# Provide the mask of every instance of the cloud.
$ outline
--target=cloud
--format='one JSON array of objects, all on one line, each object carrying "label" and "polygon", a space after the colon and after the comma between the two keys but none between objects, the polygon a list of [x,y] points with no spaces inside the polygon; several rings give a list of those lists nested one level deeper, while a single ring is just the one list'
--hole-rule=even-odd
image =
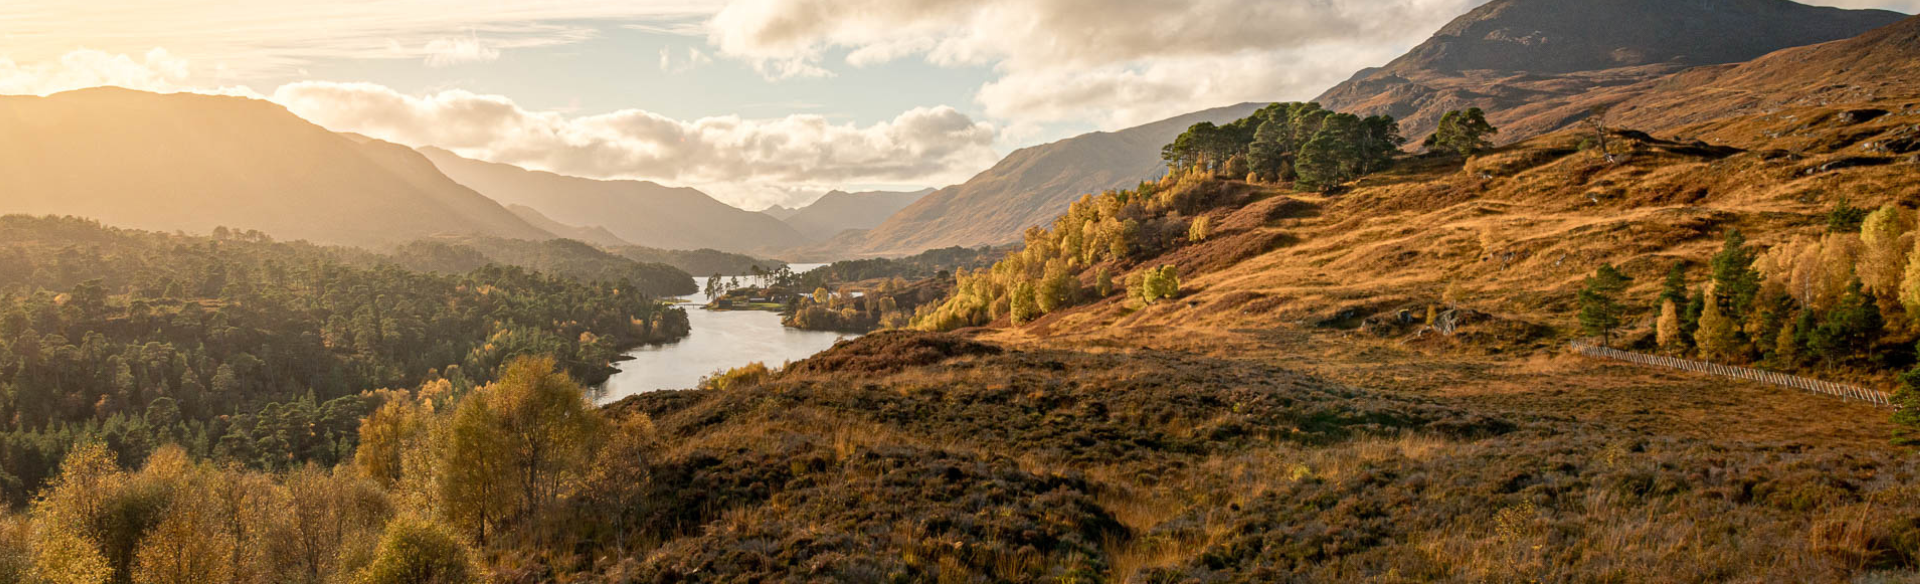
[{"label": "cloud", "polygon": [[859,68],[913,57],[947,67],[992,67],[998,75],[974,96],[990,116],[1021,122],[1088,121],[1107,127],[1126,126],[1207,107],[1246,101],[1308,98],[1364,67],[1383,63],[1484,0],[1193,0],[1185,3],[1148,0],[737,0],[720,11],[709,24],[709,41],[724,55],[752,63],[772,78],[830,74],[834,59]]},{"label": "cloud", "polygon": [[1920,0],[1811,0],[1803,3],[1854,9],[1886,9],[1911,14],[1920,13]]},{"label": "cloud", "polygon": [[423,50],[426,54],[425,64],[431,67],[445,67],[462,64],[497,61],[501,51],[488,46],[477,37],[471,35],[465,38],[457,37],[436,39],[428,43]]},{"label": "cloud", "polygon": [[698,49],[692,48],[686,49],[686,58],[682,60],[676,59],[671,48],[662,48],[659,53],[660,59],[659,64],[662,71],[675,74],[684,73],[711,63],[713,58]]},{"label": "cloud", "polygon": [[45,62],[82,47],[110,53],[135,54],[162,45],[181,58],[224,65],[223,73],[235,79],[290,74],[309,62],[334,58],[431,59],[438,63],[467,62],[501,51],[578,42],[596,37],[603,23],[645,24],[656,22],[671,28],[684,28],[687,19],[703,19],[719,8],[719,0],[650,0],[642,2],[610,2],[599,0],[402,0],[359,1],[261,0],[226,2],[203,0],[8,0],[0,5],[0,27],[6,42],[0,45],[0,55],[21,62]]},{"label": "cloud", "polygon": [[162,48],[153,48],[137,59],[127,54],[115,54],[89,49],[72,51],[52,60],[27,64],[0,57],[0,94],[29,95],[48,95],[60,92],[99,86],[116,86],[155,92],[189,92],[260,97],[257,93],[244,86],[206,87],[190,84],[191,70],[188,60],[176,56]]},{"label": "cloud", "polygon": [[476,158],[592,178],[633,178],[702,186],[743,205],[777,203],[820,185],[871,184],[937,185],[958,182],[995,162],[994,129],[949,107],[915,108],[886,121],[864,126],[834,122],[818,114],[747,120],[733,115],[683,121],[636,109],[582,117],[526,110],[507,98],[455,90],[421,96],[407,95],[382,86],[362,83],[300,82],[279,87],[271,97],[298,115],[333,130],[356,132],[408,145],[442,147]]}]

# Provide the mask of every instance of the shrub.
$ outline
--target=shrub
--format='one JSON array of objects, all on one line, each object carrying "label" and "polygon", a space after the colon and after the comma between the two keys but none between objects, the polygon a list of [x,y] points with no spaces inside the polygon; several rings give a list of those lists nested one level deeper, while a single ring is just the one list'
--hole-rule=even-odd
[{"label": "shrub", "polygon": [[772,377],[774,372],[762,362],[754,362],[746,365],[719,372],[702,380],[700,384],[701,389],[724,391],[758,384]]},{"label": "shrub", "polygon": [[362,573],[358,584],[462,584],[477,581],[470,550],[443,526],[425,519],[402,517],[388,524],[373,561]]}]

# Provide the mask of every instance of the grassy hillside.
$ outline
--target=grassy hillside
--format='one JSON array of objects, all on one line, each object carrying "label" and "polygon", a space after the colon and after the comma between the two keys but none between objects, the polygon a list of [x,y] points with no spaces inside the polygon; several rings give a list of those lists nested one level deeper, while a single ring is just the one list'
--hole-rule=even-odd
[{"label": "grassy hillside", "polygon": [[849,234],[795,252],[801,256],[836,254],[840,257],[901,256],[941,247],[995,245],[1016,241],[1025,229],[1051,221],[1084,193],[1130,186],[1161,175],[1160,148],[1193,124],[1204,120],[1222,123],[1236,119],[1261,106],[1254,103],[1208,110],[1115,132],[1098,132],[1016,151],[988,170],[959,185],[945,188],[923,197],[865,234]]},{"label": "grassy hillside", "polygon": [[1315,99],[1330,108],[1365,114],[1390,114],[1401,120],[1409,137],[1418,140],[1434,130],[1444,112],[1475,107],[1486,109],[1503,131],[1501,143],[1521,140],[1568,127],[1585,119],[1590,108],[1626,100],[1670,75],[1695,67],[1744,62],[1777,50],[1849,38],[1901,20],[1905,15],[1883,10],[1844,10],[1777,0],[1621,0],[1602,2],[1571,0],[1499,0],[1485,4],[1443,27],[1428,41],[1380,68],[1366,70]]}]

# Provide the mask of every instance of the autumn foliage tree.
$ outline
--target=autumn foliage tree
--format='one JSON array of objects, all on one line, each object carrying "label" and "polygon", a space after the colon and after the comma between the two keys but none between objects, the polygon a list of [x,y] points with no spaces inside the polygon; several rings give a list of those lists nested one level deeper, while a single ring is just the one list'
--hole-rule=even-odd
[{"label": "autumn foliage tree", "polygon": [[455,524],[464,526],[483,544],[509,526],[519,535],[538,539],[537,521],[578,478],[606,424],[587,400],[581,387],[558,369],[551,357],[521,357],[507,364],[497,380],[462,399],[451,420],[441,466],[442,500]]}]

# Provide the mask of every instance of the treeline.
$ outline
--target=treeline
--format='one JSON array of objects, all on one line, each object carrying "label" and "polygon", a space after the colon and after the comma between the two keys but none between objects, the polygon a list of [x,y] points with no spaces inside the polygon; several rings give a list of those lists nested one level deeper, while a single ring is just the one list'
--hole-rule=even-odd
[{"label": "treeline", "polygon": [[1887,378],[1915,363],[1914,339],[1920,335],[1920,253],[1915,253],[1916,220],[1914,211],[1890,204],[1871,211],[1852,207],[1842,200],[1828,215],[1827,232],[1816,238],[1804,238],[1761,249],[1749,245],[1740,230],[1729,230],[1698,284],[1691,282],[1684,265],[1675,265],[1666,276],[1654,304],[1642,313],[1619,298],[1631,281],[1612,266],[1604,266],[1586,282],[1579,294],[1580,322],[1588,333],[1610,338],[1635,313],[1654,315],[1654,333],[1646,348],[1728,364],[1752,364],[1776,370]]},{"label": "treeline", "polygon": [[1362,176],[1385,169],[1406,140],[1400,133],[1399,124],[1390,116],[1360,116],[1327,110],[1317,103],[1275,103],[1262,108],[1248,117],[1221,126],[1206,121],[1193,126],[1162,149],[1162,156],[1174,174],[1196,167],[1209,172],[1251,182],[1291,182],[1302,191],[1329,191]]},{"label": "treeline", "polygon": [[399,247],[390,254],[391,261],[412,270],[457,274],[470,272],[491,264],[514,266],[585,281],[630,282],[636,291],[654,297],[684,296],[698,292],[690,273],[663,263],[646,263],[578,241],[565,239],[534,241],[472,236],[417,241]]},{"label": "treeline", "polygon": [[1142,259],[1158,256],[1181,245],[1205,240],[1208,229],[1200,213],[1221,205],[1225,190],[1210,170],[1197,165],[1157,182],[1142,183],[1134,189],[1083,196],[1048,228],[1029,228],[1022,248],[987,268],[956,272],[953,293],[943,302],[920,307],[910,324],[917,329],[941,331],[988,324],[1004,317],[1019,325],[1060,309],[1124,292],[1144,304],[1178,295],[1178,274],[1170,268],[1151,266],[1130,273]]},{"label": "treeline", "polygon": [[1047,228],[1033,227],[1025,233],[1024,246],[988,268],[957,272],[952,297],[916,310],[911,326],[931,331],[984,325],[1004,317],[1019,325],[1060,309],[1124,292],[1136,303],[1147,304],[1179,296],[1180,273],[1171,266],[1139,266],[1140,261],[1210,237],[1214,228],[1203,213],[1224,203],[1221,178],[1259,182],[1291,181],[1298,189],[1328,191],[1364,175],[1386,169],[1405,141],[1391,116],[1362,117],[1326,110],[1316,103],[1276,103],[1223,126],[1207,122],[1197,123],[1161,150],[1169,171],[1159,182],[1144,182],[1133,189],[1083,196]]},{"label": "treeline", "polygon": [[97,442],[78,445],[47,489],[24,512],[0,516],[0,581],[75,584],[148,583],[466,584],[492,576],[505,581],[552,581],[554,576],[590,568],[594,559],[631,557],[630,544],[660,534],[640,532],[653,508],[642,501],[655,443],[643,418],[621,423],[606,419],[552,359],[523,357],[504,365],[494,382],[464,390],[440,379],[412,391],[389,392],[382,406],[358,426],[364,443],[346,464],[330,467],[305,463],[284,472],[263,472],[206,460],[170,444],[139,460],[127,460]]},{"label": "treeline", "polygon": [[951,278],[930,277],[911,283],[896,276],[858,291],[843,289],[836,292],[824,286],[815,289],[811,295],[796,297],[783,316],[783,325],[805,330],[864,333],[882,329],[895,329],[909,326],[916,311],[921,307],[944,299],[952,285]]},{"label": "treeline", "polygon": [[607,249],[613,254],[644,264],[662,264],[674,267],[689,274],[750,274],[754,268],[770,271],[787,266],[785,262],[708,249],[688,250],[669,250],[637,246],[624,246]]},{"label": "treeline", "polygon": [[628,346],[686,335],[686,315],[643,294],[630,283],[592,283],[491,264],[461,276],[413,272],[388,263],[360,265],[366,258],[353,251],[271,241],[257,234],[222,231],[210,238],[111,229],[79,218],[0,217],[0,489],[16,503],[38,488],[74,443],[100,442],[124,462],[136,463],[161,444],[177,443],[191,455],[261,469],[340,461],[354,448],[356,421],[379,403],[362,392],[379,387],[411,387],[436,378],[462,388],[485,382],[504,361],[521,354],[555,354],[567,372],[590,381],[607,377],[610,360]]},{"label": "treeline", "polygon": [[811,288],[885,278],[899,278],[912,281],[928,278],[948,277],[956,270],[981,268],[990,265],[1008,250],[985,246],[972,248],[954,246],[946,248],[932,249],[916,255],[898,258],[877,258],[840,261],[799,274],[798,287]]}]

